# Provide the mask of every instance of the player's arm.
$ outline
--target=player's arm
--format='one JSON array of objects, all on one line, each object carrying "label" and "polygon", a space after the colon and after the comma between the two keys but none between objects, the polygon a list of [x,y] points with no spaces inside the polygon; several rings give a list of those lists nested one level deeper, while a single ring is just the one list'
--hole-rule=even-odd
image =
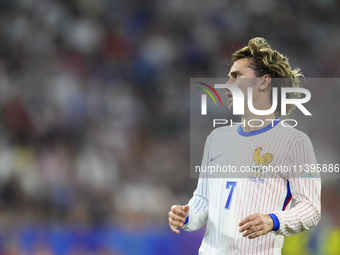
[{"label": "player's arm", "polygon": [[[172,206],[169,215],[169,224],[172,231],[178,234],[179,230],[176,228],[182,228],[186,231],[190,231],[197,230],[207,222],[208,218],[208,208],[209,204],[208,197],[208,189],[209,191],[207,173],[200,173],[197,187],[193,194],[193,196],[190,200],[188,204],[184,206],[178,205]],[[208,166],[209,164],[210,148],[211,142],[212,144],[211,133],[207,138],[204,150],[202,161],[202,166]]]},{"label": "player's arm", "polygon": [[[238,231],[243,232],[243,236],[253,239],[259,236],[264,235],[272,231],[276,234],[287,236],[297,234],[316,225],[319,221],[321,217],[321,205],[320,201],[321,191],[321,182],[320,178],[310,178],[301,177],[301,173],[298,171],[288,173],[287,178],[289,181],[291,193],[297,204],[295,207],[289,210],[281,211],[276,211],[270,214],[260,214],[258,213],[250,215],[243,219],[239,224],[240,230]],[[309,138],[307,136],[298,141],[292,149],[289,159],[289,164],[300,166],[317,164],[312,145]]]},{"label": "player's arm", "polygon": [[208,217],[209,202],[207,198],[208,188],[208,178],[204,178],[202,174],[202,177],[199,178],[198,185],[196,189],[192,198],[190,199],[189,204],[190,208],[188,216],[182,228],[186,231],[193,231],[198,229],[202,226],[207,223]]},{"label": "player's arm", "polygon": [[[273,212],[273,220],[277,222],[274,228],[275,232],[273,233],[288,236],[297,234],[307,229],[314,227],[321,219],[321,204],[320,200],[321,194],[321,180],[319,175],[312,174],[310,175],[301,175],[300,171],[292,172],[288,173],[288,177],[292,196],[296,202],[296,206],[288,210]],[[290,153],[289,163],[298,166],[305,166],[309,167],[317,164],[314,152],[310,139],[306,136],[297,142]],[[276,215],[277,219],[274,219]]]},{"label": "player's arm", "polygon": [[198,186],[194,193],[193,197],[190,199],[189,204],[184,206],[180,205],[176,205],[172,206],[169,215],[169,224],[172,231],[179,234],[178,228],[182,228],[186,231],[193,231],[198,229],[206,223],[208,218],[208,201],[205,195],[206,190],[205,187],[206,178],[200,178],[198,182]]}]

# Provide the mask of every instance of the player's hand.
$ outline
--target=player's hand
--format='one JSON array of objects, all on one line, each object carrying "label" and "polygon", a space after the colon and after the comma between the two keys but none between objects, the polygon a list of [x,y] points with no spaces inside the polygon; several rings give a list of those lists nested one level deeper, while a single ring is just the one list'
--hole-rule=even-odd
[{"label": "player's hand", "polygon": [[253,239],[258,237],[262,235],[266,235],[268,233],[273,229],[274,225],[272,218],[269,215],[265,214],[255,213],[244,218],[238,225],[240,227],[239,232],[243,234],[244,238],[248,236],[249,239]]},{"label": "player's hand", "polygon": [[177,234],[181,233],[180,232],[177,228],[182,228],[184,223],[186,219],[189,214],[189,205],[182,206],[180,205],[173,205],[171,208],[170,212],[168,213],[169,217],[169,223],[171,230]]}]

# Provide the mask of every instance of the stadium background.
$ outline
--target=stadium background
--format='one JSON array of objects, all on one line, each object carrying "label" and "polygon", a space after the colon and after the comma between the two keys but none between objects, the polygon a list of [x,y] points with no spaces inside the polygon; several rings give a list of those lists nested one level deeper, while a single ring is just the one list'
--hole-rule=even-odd
[{"label": "stadium background", "polygon": [[[263,36],[280,51],[290,57],[291,64],[302,69],[306,77],[339,77],[340,73],[340,15],[340,2],[333,0],[277,0],[203,1],[159,0],[129,1],[107,0],[0,0],[0,251],[0,255],[33,254],[140,254],[196,254],[205,230],[177,235],[168,229],[167,214],[171,205],[186,203],[195,188],[197,180],[189,178],[189,79],[193,77],[224,77],[227,73],[223,62],[235,50],[243,46],[254,36]],[[283,254],[340,254],[340,197],[339,178],[323,183],[322,204],[322,220],[317,227],[295,237],[287,238]],[[324,153],[316,157],[339,159],[339,120],[330,124],[314,121],[309,124],[311,138],[324,140]],[[327,102],[333,115],[339,111],[338,88],[319,87],[319,95],[332,99]],[[333,133],[322,133],[322,137],[314,135],[323,125],[331,125]]]}]

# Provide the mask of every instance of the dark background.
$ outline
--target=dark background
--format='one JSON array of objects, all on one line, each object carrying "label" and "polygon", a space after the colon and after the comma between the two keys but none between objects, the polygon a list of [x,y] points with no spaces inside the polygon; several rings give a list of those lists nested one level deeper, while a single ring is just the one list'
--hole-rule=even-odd
[{"label": "dark background", "polygon": [[[323,78],[338,77],[340,73],[340,15],[340,1],[331,0],[295,1],[291,0],[189,1],[175,0],[171,1],[73,0],[0,0],[0,254],[196,254],[204,231],[174,235],[168,228],[167,215],[171,205],[185,203],[189,200],[196,185],[197,179],[190,179],[189,166],[189,90],[190,78],[226,76],[225,60],[231,58],[231,54],[256,36],[264,37],[281,52],[289,57],[292,67],[300,67],[306,77]],[[285,254],[340,254],[339,179],[323,184],[322,203],[322,222],[312,230],[286,240]],[[324,123],[315,119],[309,126],[321,132],[317,139],[325,138],[323,158],[334,164],[339,157],[339,122]],[[339,107],[339,87],[320,86],[317,91],[330,100],[317,103],[329,105],[331,117],[336,118]],[[324,125],[330,125],[334,132],[322,132]]]}]

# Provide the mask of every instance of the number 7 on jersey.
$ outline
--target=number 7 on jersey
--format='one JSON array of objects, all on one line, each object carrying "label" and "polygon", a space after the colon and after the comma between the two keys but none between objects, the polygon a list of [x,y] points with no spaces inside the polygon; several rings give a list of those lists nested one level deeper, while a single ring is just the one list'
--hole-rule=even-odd
[{"label": "number 7 on jersey", "polygon": [[229,210],[231,202],[234,189],[237,184],[237,182],[232,182],[228,181],[226,187],[226,189],[230,189],[229,195],[226,203],[225,208],[227,210]]}]

